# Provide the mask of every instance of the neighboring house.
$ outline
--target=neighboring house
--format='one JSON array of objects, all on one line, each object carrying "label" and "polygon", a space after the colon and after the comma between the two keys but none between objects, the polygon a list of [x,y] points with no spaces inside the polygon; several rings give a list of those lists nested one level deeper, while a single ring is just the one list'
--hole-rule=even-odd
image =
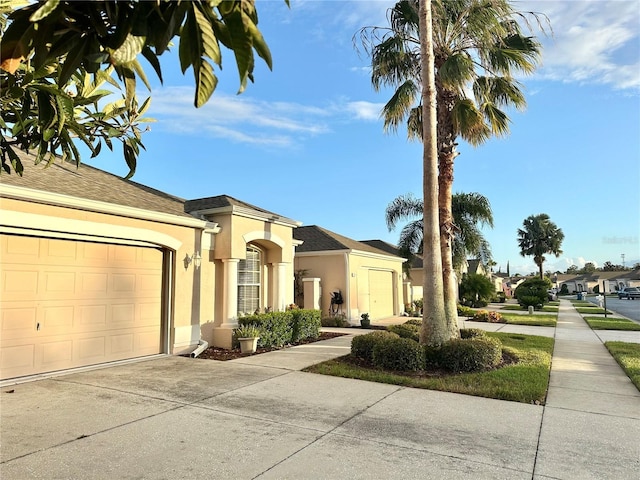
[{"label": "neighboring house", "polygon": [[640,286],[640,268],[632,271],[595,271],[588,274],[566,274],[558,275],[558,283],[561,289],[563,284],[566,285],[569,293],[582,292],[592,293],[596,287],[599,292],[604,293],[612,293],[626,287],[636,286]]},{"label": "neighboring house", "polygon": [[[420,255],[414,254],[408,269],[405,267],[403,271],[403,298],[402,303],[405,308],[413,309],[413,300],[423,300],[423,261]],[[398,247],[381,240],[364,240],[361,242],[396,256],[401,256]]]},{"label": "neighboring house", "polygon": [[8,378],[163,353],[175,354],[190,353],[202,339],[219,346],[230,347],[238,313],[269,309],[282,310],[293,301],[293,262],[295,241],[292,233],[300,223],[224,195],[187,201],[85,165],[55,163],[46,169],[33,165],[31,157],[24,156],[25,176],[13,174],[0,176],[0,237],[1,303],[0,378]]},{"label": "neighboring house", "polygon": [[[402,281],[402,264],[404,259],[386,251],[332,232],[318,226],[313,225],[296,228],[293,233],[294,239],[300,242],[296,247],[294,264],[296,271],[305,271],[305,280],[319,282],[320,286],[318,305],[324,316],[329,313],[331,305],[331,293],[339,291],[344,302],[338,310],[352,323],[357,324],[362,313],[369,313],[371,319],[375,320],[401,314],[403,310]],[[305,306],[310,301],[305,289]]]}]

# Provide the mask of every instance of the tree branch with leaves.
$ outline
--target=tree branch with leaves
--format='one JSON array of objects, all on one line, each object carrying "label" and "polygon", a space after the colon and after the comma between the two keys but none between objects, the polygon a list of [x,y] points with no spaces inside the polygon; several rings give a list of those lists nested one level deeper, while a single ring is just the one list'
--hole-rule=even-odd
[{"label": "tree branch with leaves", "polygon": [[[246,88],[248,80],[254,81],[254,52],[272,69],[271,53],[258,27],[258,16],[254,0],[215,1],[102,1],[82,2],[49,0],[26,4],[19,0],[2,0],[0,7],[2,35],[0,74],[2,117],[1,159],[3,171],[22,174],[23,168],[14,148],[36,153],[36,162],[51,162],[56,154],[79,165],[81,158],[73,140],[79,140],[91,150],[93,156],[98,154],[103,143],[112,150],[115,138],[122,142],[124,157],[130,170],[128,177],[134,174],[140,149],[144,147],[141,140],[142,126],[148,120],[142,116],[150,104],[147,98],[140,106],[136,96],[137,79],[141,80],[150,91],[150,85],[140,60],[141,55],[163,81],[160,57],[177,41],[181,72],[192,69],[195,83],[194,105],[199,108],[207,102],[217,87],[218,79],[214,69],[222,67],[221,45],[233,52],[239,76],[239,94]],[[122,98],[105,106],[103,101],[113,92],[97,88],[108,82],[121,92]]]}]

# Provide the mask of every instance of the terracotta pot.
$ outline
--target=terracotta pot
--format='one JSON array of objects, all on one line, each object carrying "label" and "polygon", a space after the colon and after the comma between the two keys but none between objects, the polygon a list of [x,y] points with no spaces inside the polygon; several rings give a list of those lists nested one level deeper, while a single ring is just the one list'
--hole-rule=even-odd
[{"label": "terracotta pot", "polygon": [[251,337],[247,338],[238,338],[240,345],[241,353],[255,353],[257,348],[257,343],[260,337]]}]

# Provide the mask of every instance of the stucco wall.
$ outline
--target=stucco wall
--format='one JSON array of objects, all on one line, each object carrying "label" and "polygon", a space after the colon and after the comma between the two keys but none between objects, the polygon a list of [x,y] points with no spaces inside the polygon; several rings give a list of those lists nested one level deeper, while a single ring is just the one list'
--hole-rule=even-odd
[{"label": "stucco wall", "polygon": [[[126,217],[5,198],[1,199],[2,212],[17,212],[42,216],[38,229],[42,231],[42,236],[47,236],[47,231],[76,233],[79,225],[76,221],[80,221],[97,235],[105,236],[104,241],[109,242],[108,236],[126,239],[119,231],[117,227],[128,227],[148,232],[148,238],[143,231],[139,239],[157,244],[167,251],[173,250],[165,245],[158,244],[165,239],[158,239],[157,233],[163,234],[174,240],[172,244],[177,247],[175,253],[173,289],[175,294],[171,297],[172,321],[168,331],[170,336],[169,349],[171,353],[177,349],[186,348],[197,343],[200,333],[200,324],[209,320],[213,310],[213,300],[208,293],[215,288],[214,266],[206,252],[202,252],[203,258],[201,268],[195,269],[193,263],[186,269],[183,260],[187,255],[191,255],[200,248],[201,230],[194,228],[152,221],[135,219]],[[0,224],[5,224],[0,218]]]}]

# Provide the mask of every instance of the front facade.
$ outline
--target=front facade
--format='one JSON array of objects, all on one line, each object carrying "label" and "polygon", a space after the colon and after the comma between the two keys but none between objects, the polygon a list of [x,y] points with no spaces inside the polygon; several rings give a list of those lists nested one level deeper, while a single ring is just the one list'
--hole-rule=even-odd
[{"label": "front facade", "polygon": [[24,158],[25,176],[2,175],[0,189],[0,380],[150,355],[190,353],[202,341],[229,348],[239,313],[270,309],[281,310],[293,301],[293,259],[295,242],[292,233],[299,223],[226,196],[187,201],[84,165],[53,164],[46,169],[34,165],[29,157]]},{"label": "front facade", "polygon": [[[367,312],[372,320],[381,319],[399,315],[403,312],[402,271],[403,258],[390,254],[385,251],[313,225],[297,228],[294,232],[294,238],[301,243],[296,247],[295,262],[295,270],[308,279],[319,279],[320,287],[320,295],[319,306],[324,316],[337,313],[345,316],[346,320],[353,324],[359,324],[360,315]],[[332,296],[338,291],[344,302],[336,305],[331,303]]]}]

